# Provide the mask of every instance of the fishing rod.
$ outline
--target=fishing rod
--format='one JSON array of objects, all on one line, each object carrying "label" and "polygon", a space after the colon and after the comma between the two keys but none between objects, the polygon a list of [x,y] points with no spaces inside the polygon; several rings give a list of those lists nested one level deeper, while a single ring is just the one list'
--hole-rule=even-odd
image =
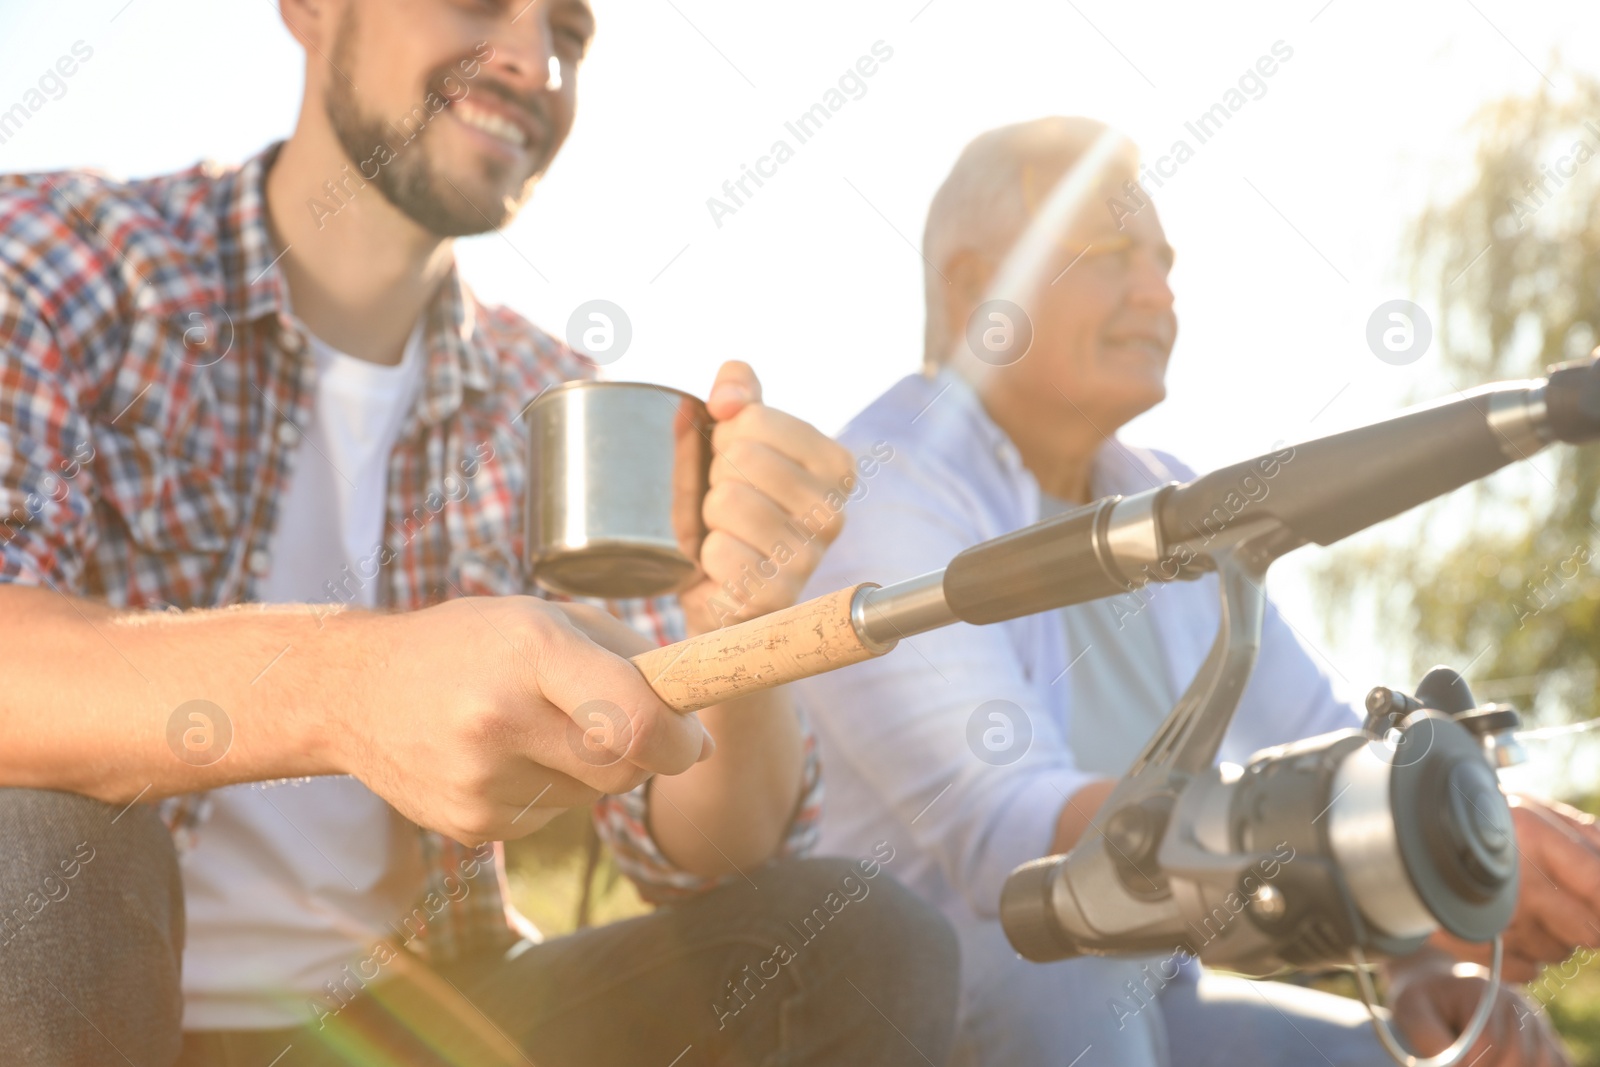
[{"label": "fishing rod", "polygon": [[[1188,688],[1099,810],[1096,829],[1068,853],[1027,863],[1008,876],[1000,903],[1001,926],[1020,955],[1039,962],[1087,954],[1183,953],[1247,974],[1351,964],[1385,1051],[1405,1067],[1439,1067],[1456,1062],[1484,1031],[1498,988],[1504,930],[1518,894],[1515,831],[1495,772],[1521,753],[1515,708],[1478,704],[1458,672],[1436,668],[1409,693],[1378,686],[1368,694],[1365,724],[1256,753],[1240,768],[1215,760],[1259,652],[1268,566],[1306,543],[1326,546],[1562,442],[1578,444],[1600,437],[1600,364],[1593,358],[1552,367],[1543,378],[1494,384],[1360,428],[1277,450],[1194,479],[1104,499],[962,551],[942,569],[884,586],[864,583],[632,658],[662,701],[682,713],[889,654],[901,640],[959,622],[984,625],[1216,573],[1222,618],[1213,647]],[[528,497],[530,576],[552,591],[611,597],[668,593],[695,578],[710,418],[696,399],[637,384],[588,383],[552,392],[530,414],[529,468],[546,491]],[[1440,927],[1470,942],[1493,942],[1490,986],[1464,1031],[1446,1051],[1425,1060],[1405,1051],[1376,1007],[1368,960],[1407,956]],[[1091,206],[1100,183],[1131,147],[1109,129],[1061,177],[1004,260],[984,298],[1026,308],[1037,303],[1062,235]]]},{"label": "fishing rod", "polygon": [[965,550],[939,570],[888,585],[862,583],[768,615],[644,653],[633,659],[665,703],[688,712],[891,652],[899,640],[958,622],[985,625],[1136,590],[1150,583],[1193,579],[1217,569],[1217,557],[1247,545],[1261,565],[1309,542],[1325,546],[1522,460],[1554,442],[1579,443],[1600,437],[1600,365],[1592,358],[1553,367],[1545,378],[1494,384],[1369,425],[1274,451],[1215,471],[1184,484],[1171,483],[1129,496],[1111,496]]},{"label": "fishing rod", "polygon": [[[1102,500],[967,549],[937,571],[886,586],[864,583],[633,658],[662,701],[683,712],[888,654],[900,640],[958,622],[986,625],[1212,572],[1219,576],[1221,623],[1210,653],[1183,696],[1100,808],[1097,829],[1069,852],[1024,864],[1007,877],[1000,904],[1002,928],[1019,954],[1038,963],[1088,954],[1189,956],[1247,974],[1351,965],[1381,1044],[1401,1067],[1444,1067],[1458,1062],[1486,1028],[1499,988],[1505,929],[1518,896],[1515,828],[1495,771],[1519,757],[1518,714],[1508,705],[1479,706],[1458,672],[1436,667],[1410,694],[1380,686],[1368,693],[1366,724],[1258,752],[1242,768],[1215,761],[1259,652],[1267,567],[1304,544],[1327,545],[1534,455],[1552,442],[1579,444],[1600,437],[1600,359],[1553,366],[1544,378],[1491,385],[1372,424],[1265,454],[1189,481]],[[1463,1032],[1445,1051],[1427,1059],[1406,1051],[1376,1003],[1369,960],[1409,956],[1440,927],[1467,941],[1493,943],[1490,984]]]}]

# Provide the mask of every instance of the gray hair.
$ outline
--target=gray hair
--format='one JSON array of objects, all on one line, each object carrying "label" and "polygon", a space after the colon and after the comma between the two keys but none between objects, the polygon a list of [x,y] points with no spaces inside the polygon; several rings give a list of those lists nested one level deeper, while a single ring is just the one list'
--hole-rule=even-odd
[{"label": "gray hair", "polygon": [[[1078,160],[1107,128],[1105,124],[1091,118],[1053,116],[996,128],[978,135],[962,151],[950,173],[933,197],[924,231],[926,321],[924,363],[930,368],[944,364],[956,340],[947,328],[946,281],[940,268],[959,252],[1002,253],[1021,235],[1034,211],[1046,200],[1055,182]],[[1130,173],[1137,173],[1137,162],[1130,157]]]}]

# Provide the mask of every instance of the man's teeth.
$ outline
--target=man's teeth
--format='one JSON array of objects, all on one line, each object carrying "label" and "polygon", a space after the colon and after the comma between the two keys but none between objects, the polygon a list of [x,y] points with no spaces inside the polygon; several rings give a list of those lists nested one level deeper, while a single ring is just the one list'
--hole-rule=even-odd
[{"label": "man's teeth", "polygon": [[527,147],[528,141],[527,135],[520,127],[490,112],[463,103],[454,105],[455,116],[462,121],[506,142],[521,148]]}]

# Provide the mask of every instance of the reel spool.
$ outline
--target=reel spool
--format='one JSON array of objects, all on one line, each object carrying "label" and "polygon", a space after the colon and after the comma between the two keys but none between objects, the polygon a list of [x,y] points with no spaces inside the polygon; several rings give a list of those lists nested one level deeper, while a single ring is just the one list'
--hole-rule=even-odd
[{"label": "reel spool", "polygon": [[[1102,829],[1065,854],[1026,863],[1007,877],[999,917],[1011,946],[1029,961],[1046,962],[1082,955],[1185,955],[1258,978],[1287,970],[1352,966],[1384,1050],[1402,1067],[1454,1065],[1482,1034],[1499,991],[1502,931],[1511,918],[1518,892],[1518,857],[1511,814],[1494,771],[1515,752],[1516,711],[1504,706],[1478,708],[1457,672],[1436,667],[1411,695],[1380,688],[1369,694],[1366,724],[1256,752],[1243,768],[1214,761],[1258,654],[1265,598],[1261,582],[1277,548],[1270,533],[1212,554],[1222,596],[1221,626],[1209,656],[1178,703],[1104,803]],[[1494,941],[1490,984],[1466,1028],[1444,1053],[1425,1059],[1407,1053],[1376,1006],[1367,960],[1410,955],[1440,926],[1466,941]]]},{"label": "reel spool", "polygon": [[[1485,752],[1484,737],[1516,728],[1516,712],[1506,707],[1477,709],[1451,714],[1410,698],[1401,718],[1371,716],[1367,729],[1336,732],[1261,751],[1244,767],[1225,765],[1193,778],[1177,792],[1160,792],[1112,812],[1103,829],[1116,892],[1144,903],[1169,902],[1169,921],[1130,938],[1092,930],[1080,901],[1082,879],[1070,877],[1067,857],[1051,857],[1020,867],[1007,883],[1001,906],[1002,923],[1013,946],[1024,957],[1041,963],[1078,955],[1177,950],[1237,972],[1265,977],[1288,968],[1310,969],[1347,964],[1355,948],[1370,956],[1400,957],[1416,950],[1437,927],[1468,941],[1489,941],[1508,923],[1518,894],[1518,863],[1511,813]],[[1376,689],[1368,704],[1404,695]]]}]

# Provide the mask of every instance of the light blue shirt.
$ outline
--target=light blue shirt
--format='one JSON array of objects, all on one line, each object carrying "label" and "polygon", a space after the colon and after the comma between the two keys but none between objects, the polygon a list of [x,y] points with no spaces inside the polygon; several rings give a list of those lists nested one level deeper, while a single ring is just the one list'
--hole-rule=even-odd
[{"label": "light blue shirt", "polygon": [[[1002,884],[1016,866],[1049,853],[1058,815],[1068,797],[1101,773],[1074,752],[1074,715],[1115,715],[1115,709],[1074,709],[1074,686],[1063,682],[1072,656],[1059,610],[987,626],[957,624],[908,639],[888,655],[797,684],[817,730],[828,785],[819,852],[861,856],[886,839],[896,850],[891,873],[942,909],[959,929],[995,920]],[[845,526],[810,583],[808,597],[864,581],[887,584],[941,568],[962,549],[1039,521],[1041,492],[1014,447],[966,384],[948,370],[931,379],[917,374],[903,379],[856,417],[839,437],[856,455],[880,457],[853,492]],[[1360,724],[1358,713],[1335,698],[1327,677],[1270,604],[1265,619],[1260,660],[1218,758],[1241,763],[1261,747]],[[1141,613],[1158,641],[1158,662],[1148,663],[1169,694],[1182,693],[1202,662],[1219,626],[1218,586],[1214,575],[1196,581],[1151,585],[1122,606]],[[1093,496],[1134,493],[1195,474],[1172,457],[1109,440],[1096,454],[1090,479]]]},{"label": "light blue shirt", "polygon": [[[1177,696],[1165,672],[1159,666],[1163,661],[1160,631],[1139,597],[1101,599],[1059,609],[1068,659],[1066,673],[1057,684],[1069,687],[1069,705],[1076,710],[1067,723],[1068,744],[1079,769],[1110,777],[1121,777],[1176,703]],[[1041,498],[1041,518],[1047,519],[1074,508],[1045,494]]]}]

